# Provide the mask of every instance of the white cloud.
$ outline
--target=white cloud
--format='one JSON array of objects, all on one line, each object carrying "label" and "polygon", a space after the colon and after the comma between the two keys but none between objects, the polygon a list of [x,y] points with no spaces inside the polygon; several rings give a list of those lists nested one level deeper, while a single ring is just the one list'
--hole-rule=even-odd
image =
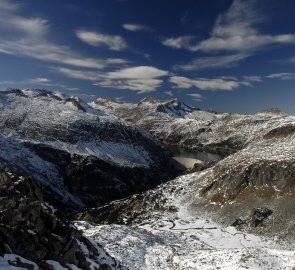
[{"label": "white cloud", "polygon": [[169,96],[170,96],[170,97],[174,95],[172,91],[165,91],[164,93]]},{"label": "white cloud", "polygon": [[160,77],[168,76],[168,72],[154,67],[148,66],[136,66],[138,67],[133,67],[121,69],[120,70],[102,73],[101,72],[87,71],[75,70],[61,67],[59,68],[55,68],[55,71],[59,72],[72,78],[88,80],[93,82],[93,85],[97,85],[103,87],[122,89],[126,89],[142,93],[152,92],[162,85],[163,81]]},{"label": "white cloud", "polygon": [[59,67],[55,68],[51,68],[55,71],[62,74],[67,76],[71,78],[86,80],[91,81],[95,81],[102,78],[102,74],[96,71],[89,71],[79,70],[67,68],[62,67]]},{"label": "white cloud", "polygon": [[287,72],[283,73],[277,73],[271,74],[266,76],[266,78],[273,79],[288,80],[295,80],[295,73],[290,73]]},{"label": "white cloud", "polygon": [[59,83],[55,83],[50,80],[50,79],[42,77],[38,77],[36,78],[26,79],[22,80],[10,81],[0,81],[0,85],[2,85],[6,87],[6,88],[21,87],[31,88],[33,87],[40,86],[53,87],[55,88],[55,92],[58,88],[61,88],[68,91],[78,91],[81,89],[74,87],[68,87],[67,85]]},{"label": "white cloud", "polygon": [[198,42],[193,42],[193,38],[180,37],[164,41],[163,44],[170,47],[192,51],[216,52],[217,51],[231,51],[250,52],[269,45],[286,44],[295,43],[295,33],[287,34],[273,35],[260,33],[257,29],[256,25],[264,20],[263,16],[256,11],[255,5],[258,1],[248,0],[250,1],[234,0],[230,8],[224,13],[218,16],[213,29],[209,38]]},{"label": "white cloud", "polygon": [[37,78],[35,78],[27,80],[29,83],[36,84],[46,84],[51,83],[51,80],[47,79],[48,78],[39,77]]},{"label": "white cloud", "polygon": [[121,89],[127,89],[139,92],[140,93],[145,93],[152,92],[162,85],[163,81],[160,77],[168,76],[168,72],[151,66],[140,66],[134,67],[129,68],[121,69],[117,71],[109,72],[105,75],[104,74],[105,79],[95,83],[104,87],[109,87]]},{"label": "white cloud", "polygon": [[204,98],[201,94],[197,93],[193,93],[191,94],[187,94],[192,97],[194,101],[203,101]]},{"label": "white cloud", "polygon": [[247,82],[251,82],[249,83],[254,82],[262,82],[262,80],[261,76],[243,76],[243,79]]},{"label": "white cloud", "polygon": [[0,0],[0,9],[8,11],[14,11],[18,9],[19,5],[15,4],[16,3],[12,4],[10,1],[4,0]]},{"label": "white cloud", "polygon": [[121,89],[125,89],[135,91],[139,93],[147,93],[155,91],[156,89],[157,88],[161,86],[163,82],[161,79],[120,79],[116,80],[112,79],[106,79],[95,83],[93,84],[99,86],[112,88]]},{"label": "white cloud", "polygon": [[129,68],[121,69],[117,71],[111,72],[108,73],[108,77],[112,78],[113,79],[144,79],[161,77],[169,75],[168,74],[168,72],[151,66],[136,66],[138,67],[133,67]]},{"label": "white cloud", "polygon": [[170,47],[176,49],[186,49],[191,50],[191,42],[195,39],[191,36],[180,36],[182,37],[169,38],[162,40],[162,44],[168,47]]},{"label": "white cloud", "polygon": [[119,51],[127,48],[127,44],[126,43],[122,37],[117,35],[110,35],[91,31],[77,30],[76,33],[77,37],[82,41],[88,44],[89,45],[97,47],[106,46],[111,50]]},{"label": "white cloud", "polygon": [[88,57],[74,51],[69,47],[60,45],[53,42],[50,37],[51,28],[49,22],[41,18],[29,18],[19,15],[20,10],[20,6],[10,4],[8,1],[0,0],[0,33],[1,37],[0,42],[0,53],[2,53],[32,58],[44,61],[80,67],[101,69],[110,65],[118,65],[128,62],[123,59],[100,59]]},{"label": "white cloud", "polygon": [[177,70],[190,71],[208,69],[210,69],[232,67],[236,65],[241,61],[249,57],[249,54],[242,53],[238,53],[238,54],[227,55],[221,56],[217,56],[201,57],[197,58],[186,64],[180,65],[175,65],[173,68]]},{"label": "white cloud", "polygon": [[231,91],[240,86],[239,82],[235,80],[227,80],[219,78],[210,79],[200,78],[194,79],[190,79],[185,77],[177,76],[173,76],[168,80],[178,88],[182,88],[186,89],[196,87],[202,90],[212,90],[210,91],[219,90],[224,90]]},{"label": "white cloud", "polygon": [[145,25],[138,24],[134,24],[126,23],[121,26],[126,30],[134,32],[139,31],[149,31],[153,30],[149,27]]}]

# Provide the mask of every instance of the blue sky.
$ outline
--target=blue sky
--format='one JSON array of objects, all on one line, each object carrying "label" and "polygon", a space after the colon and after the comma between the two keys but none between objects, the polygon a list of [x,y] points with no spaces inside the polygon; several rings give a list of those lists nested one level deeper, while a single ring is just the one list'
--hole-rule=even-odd
[{"label": "blue sky", "polygon": [[4,90],[10,87],[48,89],[82,97],[87,101],[97,97],[110,98],[122,98],[128,101],[138,101],[148,95],[163,99],[177,98],[200,108],[209,108],[220,111],[251,113],[270,107],[278,107],[289,113],[295,113],[295,15],[295,2],[291,0],[168,0],[79,0],[28,0],[24,1],[0,0],[0,89]]}]

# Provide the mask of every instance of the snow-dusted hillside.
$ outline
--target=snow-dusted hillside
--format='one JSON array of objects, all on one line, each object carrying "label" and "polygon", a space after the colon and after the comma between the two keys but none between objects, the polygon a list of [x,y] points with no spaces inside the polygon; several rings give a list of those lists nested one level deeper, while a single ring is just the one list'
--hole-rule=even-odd
[{"label": "snow-dusted hillside", "polygon": [[0,269],[83,269],[92,270],[96,269],[119,270],[127,269],[106,253],[98,241],[89,241],[68,221],[69,216],[87,206],[97,206],[109,201],[145,190],[170,179],[182,170],[172,158],[162,144],[144,130],[115,117],[109,116],[92,108],[81,100],[77,98],[43,90],[14,90],[0,92],[0,260]]},{"label": "snow-dusted hillside", "polygon": [[294,244],[286,244],[274,234],[272,238],[267,238],[240,231],[234,227],[213,222],[203,209],[194,206],[196,191],[199,187],[199,182],[204,180],[211,171],[200,172],[180,177],[153,190],[141,195],[136,195],[129,199],[115,202],[101,209],[91,210],[81,217],[85,220],[98,221],[114,214],[118,214],[116,223],[121,225],[97,225],[83,221],[76,222],[77,227],[82,230],[87,237],[100,241],[112,256],[126,265],[131,270],[152,270],[161,269],[170,270],[179,269],[183,270],[204,269],[208,270],[215,269],[253,269],[276,270],[287,269],[291,270],[295,263]]},{"label": "snow-dusted hillside", "polygon": [[175,161],[169,158],[162,145],[148,133],[132,124],[128,124],[115,117],[108,116],[91,108],[80,99],[42,90],[15,90],[0,92],[0,143],[1,147],[0,158],[0,165],[33,177],[55,193],[60,200],[80,207],[90,203],[94,205],[138,191],[144,190],[166,180],[176,173]]},{"label": "snow-dusted hillside", "polygon": [[[76,223],[84,232],[85,236],[100,240],[114,257],[126,264],[131,269],[262,269],[294,269],[295,261],[294,245],[295,235],[294,231],[295,221],[294,205],[295,169],[295,117],[271,112],[260,113],[254,116],[228,115],[228,126],[222,118],[223,126],[217,127],[227,136],[225,127],[229,128],[234,136],[245,139],[244,148],[218,162],[213,166],[201,172],[185,175],[149,191],[124,200],[113,202],[103,207],[89,210],[78,216],[81,221]],[[126,248],[131,245],[135,248]]]},{"label": "snow-dusted hillside", "polygon": [[[293,269],[295,265],[294,240],[295,213],[294,208],[295,180],[295,116],[288,116],[277,110],[264,111],[255,115],[223,114],[196,109],[176,100],[162,101],[146,98],[137,104],[99,99],[88,105],[78,98],[41,90],[9,90],[0,94],[0,269],[69,269],[128,270],[261,269]],[[170,146],[198,149],[223,155],[225,159],[206,165],[194,167],[195,173],[180,176],[171,180],[182,172],[165,147],[147,131]],[[78,230],[68,219],[75,217]],[[145,130],[133,124],[141,125]]]},{"label": "snow-dusted hillside", "polygon": [[107,100],[107,102],[101,99],[90,103],[91,106],[107,113],[113,114],[129,121],[137,124],[146,129],[168,145],[173,145],[190,149],[202,150],[219,154],[226,156],[243,148],[253,141],[259,139],[271,130],[294,122],[295,117],[286,115],[278,110],[271,110],[265,111],[252,115],[247,115],[227,113],[218,113],[207,111],[203,111],[189,106],[176,100],[166,101],[155,100],[151,98],[147,98],[136,104],[124,103]]}]

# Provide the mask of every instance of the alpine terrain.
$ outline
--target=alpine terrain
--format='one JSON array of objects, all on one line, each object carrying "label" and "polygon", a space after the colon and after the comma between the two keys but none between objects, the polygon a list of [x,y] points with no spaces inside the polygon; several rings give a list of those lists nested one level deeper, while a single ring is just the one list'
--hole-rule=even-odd
[{"label": "alpine terrain", "polygon": [[[200,110],[175,99],[167,101],[158,100],[148,97],[136,104],[122,102],[117,100],[97,99],[87,104],[78,98],[44,90],[23,90],[13,89],[0,93],[0,246],[0,269],[97,269],[101,270],[122,269],[136,270],[251,269],[295,269],[295,218],[294,207],[295,185],[295,116],[285,114],[277,109],[271,109],[248,115]],[[192,162],[188,167],[183,160]]]}]

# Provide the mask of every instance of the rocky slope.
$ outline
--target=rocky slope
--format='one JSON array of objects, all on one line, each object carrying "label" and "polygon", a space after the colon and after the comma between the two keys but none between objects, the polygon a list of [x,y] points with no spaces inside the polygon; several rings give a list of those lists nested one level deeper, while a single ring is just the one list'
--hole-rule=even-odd
[{"label": "rocky slope", "polygon": [[[292,269],[295,265],[294,245],[295,235],[294,191],[295,183],[295,116],[288,116],[277,110],[264,111],[254,115],[222,114],[197,109],[175,100],[165,102],[147,98],[136,105],[99,99],[89,105],[76,98],[41,90],[12,90],[0,93],[0,269],[78,269],[121,270],[228,269]],[[133,123],[140,125],[169,146],[206,151],[221,154],[225,159],[193,169],[198,171],[170,180],[183,170],[170,158],[169,152],[160,142]],[[132,123],[128,123],[110,114],[118,116]],[[75,225],[69,220],[75,216]]]},{"label": "rocky slope", "polygon": [[[231,130],[231,136],[247,140],[242,149],[222,160],[204,171],[180,177],[153,190],[133,196],[127,199],[113,202],[100,208],[89,209],[76,217],[84,222],[78,222],[78,226],[85,228],[87,222],[95,222],[84,233],[100,239],[116,258],[121,259],[123,254],[129,258],[125,263],[131,269],[261,269],[293,269],[294,265],[295,216],[294,212],[295,158],[295,117],[267,111],[253,116],[231,116],[229,127],[234,123],[238,126]],[[126,254],[124,247],[129,242],[122,239],[126,232],[141,252],[130,249]],[[133,264],[141,257],[137,253],[145,254],[145,260],[140,262],[143,266]],[[114,238],[121,243],[117,249],[111,244]],[[98,225],[115,223],[119,225]],[[111,231],[110,236],[105,236]],[[248,129],[243,127],[242,122]]]},{"label": "rocky slope", "polygon": [[164,101],[147,98],[136,104],[124,103],[115,101],[98,99],[90,103],[91,106],[107,113],[113,114],[139,125],[153,134],[167,145],[180,147],[192,150],[198,150],[215,153],[226,156],[244,148],[253,141],[257,140],[267,132],[293,122],[294,118],[283,113],[275,109],[265,111],[252,115],[246,115],[230,113],[218,113],[210,111],[203,111],[189,106],[177,100]]},{"label": "rocky slope", "polygon": [[44,193],[45,191],[36,179],[13,173],[7,168],[0,169],[0,269],[31,269],[35,270],[42,269],[46,270],[59,269],[83,269],[87,270],[96,269],[120,269],[122,270],[127,269],[121,266],[118,262],[105,252],[100,244],[83,237],[81,232],[77,230],[74,226],[64,219],[59,218],[56,214],[57,209],[54,209],[48,202],[44,200]]},{"label": "rocky slope", "polygon": [[39,90],[35,91],[29,90],[12,90],[0,93],[0,143],[1,147],[0,158],[0,163],[11,169],[33,177],[53,192],[54,196],[64,203],[72,206],[81,207],[85,205],[96,205],[140,191],[145,190],[167,180],[178,173],[174,162],[160,143],[143,130],[116,118],[107,116],[100,112],[94,110],[78,98],[66,96],[51,92]]},{"label": "rocky slope", "polygon": [[105,252],[98,242],[84,237],[68,220],[71,215],[87,206],[97,206],[115,199],[124,197],[133,193],[146,190],[172,178],[184,169],[171,158],[168,150],[158,141],[142,129],[93,109],[77,98],[42,90],[22,90],[14,89],[0,93],[0,244],[0,269],[95,269],[104,270],[127,269]]},{"label": "rocky slope", "polygon": [[[262,208],[253,208],[254,204],[243,210],[247,215],[250,224],[245,226],[257,234],[260,229],[261,236],[242,231],[237,225],[236,212],[232,212],[230,222],[220,225],[220,216],[218,222],[214,222],[212,213],[220,212],[225,213],[220,205],[201,205],[197,203],[199,198],[198,190],[203,187],[204,182],[211,173],[211,169],[201,172],[182,176],[143,194],[135,195],[125,200],[113,202],[108,205],[98,209],[91,209],[79,216],[80,221],[76,222],[77,227],[83,230],[85,236],[94,238],[102,243],[112,256],[121,261],[131,270],[141,270],[145,269],[152,270],[160,269],[171,270],[178,269],[182,270],[205,269],[256,269],[271,270],[292,269],[295,263],[294,248],[294,239],[289,241],[284,237],[280,226],[284,221],[279,222],[275,232],[266,238],[264,233],[274,219],[278,223],[281,213],[274,208],[272,213]],[[231,210],[227,209],[228,217]],[[232,208],[238,207],[235,203]]]}]

